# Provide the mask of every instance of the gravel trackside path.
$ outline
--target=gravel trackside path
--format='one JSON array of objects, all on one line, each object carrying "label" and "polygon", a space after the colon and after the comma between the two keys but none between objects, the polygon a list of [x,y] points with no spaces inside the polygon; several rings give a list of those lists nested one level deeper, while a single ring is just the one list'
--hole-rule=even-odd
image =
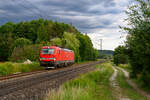
[{"label": "gravel trackside path", "polygon": [[129,79],[129,72],[128,72],[122,68],[118,67],[117,68],[123,72],[125,77],[126,77],[126,80],[130,86],[132,86],[137,92],[146,97],[150,100],[150,94],[149,94],[138,87],[133,81]]},{"label": "gravel trackside path", "polygon": [[112,65],[112,67],[114,71],[113,75],[111,76],[109,80],[110,80],[110,83],[113,88],[113,95],[116,99],[117,100],[132,100],[129,98],[121,92],[121,89],[118,84],[116,79],[118,72],[118,70],[114,67]]}]

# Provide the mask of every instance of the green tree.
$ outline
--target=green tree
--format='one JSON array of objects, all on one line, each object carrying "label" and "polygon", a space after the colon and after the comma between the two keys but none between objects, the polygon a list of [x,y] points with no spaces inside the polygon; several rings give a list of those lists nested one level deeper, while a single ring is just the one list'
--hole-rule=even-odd
[{"label": "green tree", "polygon": [[0,48],[1,46],[0,53],[0,61],[4,61],[9,59],[8,58],[10,54],[10,49],[11,45],[13,42],[13,38],[12,34],[14,29],[13,28],[15,25],[13,23],[9,22],[0,27]]},{"label": "green tree", "polygon": [[125,20],[128,22],[129,27],[122,27],[128,34],[126,44],[126,46],[128,50],[129,60],[132,67],[131,77],[136,77],[142,80],[145,84],[149,85],[150,83],[150,37],[150,30],[149,32],[150,26],[150,0],[135,0],[138,2],[134,5],[130,6],[126,12],[126,13],[128,16],[129,17]]},{"label": "green tree", "polygon": [[81,57],[82,62],[83,61],[94,60],[96,59],[98,55],[98,51],[93,48],[93,45],[89,37],[87,36],[89,35],[84,35],[80,33],[79,34],[78,32],[77,37],[80,42],[79,52]]},{"label": "green tree", "polygon": [[48,41],[49,37],[47,33],[47,31],[43,23],[39,28],[37,32],[37,38],[36,43],[39,43],[43,41]]},{"label": "green tree", "polygon": [[[37,20],[28,21],[20,22],[15,24],[10,22],[0,26],[0,48],[1,46],[0,53],[0,61],[3,60],[5,61],[9,59],[7,58],[12,58],[12,54],[14,58],[18,51],[21,55],[23,53],[20,53],[25,51],[21,50],[24,49],[28,48],[28,46],[37,44],[38,45],[39,44],[43,46],[48,45],[52,45],[63,46],[67,48],[71,49],[75,51],[75,56],[76,62],[80,61],[81,60],[83,61],[94,60],[97,58],[97,50],[94,49],[91,41],[89,37],[86,35],[81,34],[73,25],[69,25],[64,23],[56,22],[54,22],[50,20],[39,19]],[[19,57],[20,56],[16,56],[17,57]],[[28,54],[30,53],[25,53]]]},{"label": "green tree", "polygon": [[15,47],[10,58],[10,60],[15,62],[19,62],[22,61],[20,62],[27,60],[28,59],[32,61],[39,61],[40,56],[40,52],[42,45],[38,44],[34,44],[36,45],[25,45],[22,47]]},{"label": "green tree", "polygon": [[24,47],[26,45],[31,45],[32,43],[33,42],[28,39],[24,38],[19,38],[15,40],[13,45],[13,49],[15,47]]},{"label": "green tree", "polygon": [[57,46],[62,46],[62,39],[58,38],[55,38],[51,40],[51,44]]},{"label": "green tree", "polygon": [[116,65],[120,64],[124,64],[128,63],[128,57],[126,53],[127,51],[125,46],[117,46],[119,47],[115,48],[114,55],[114,62]]},{"label": "green tree", "polygon": [[62,41],[63,41],[63,44],[61,45],[65,46],[65,47],[70,49],[74,51],[75,55],[75,61],[78,62],[80,61],[79,49],[80,43],[79,45],[79,41],[76,37],[76,35],[73,35],[75,34],[65,32],[63,37],[64,37]]}]

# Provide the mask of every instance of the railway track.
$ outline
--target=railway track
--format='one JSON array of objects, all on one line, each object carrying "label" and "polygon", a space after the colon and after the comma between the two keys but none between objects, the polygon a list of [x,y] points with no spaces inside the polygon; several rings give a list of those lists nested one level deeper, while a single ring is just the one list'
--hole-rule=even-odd
[{"label": "railway track", "polygon": [[[69,69],[69,67],[65,69],[61,69],[53,71],[50,71],[40,72],[40,74],[34,75],[30,76],[32,77],[19,78],[15,80],[10,80],[6,81],[7,79],[11,79],[9,78],[2,79],[0,80],[5,80],[4,82],[0,82],[0,97],[5,97],[3,96],[7,97],[7,95],[17,91],[20,90],[22,90],[26,88],[31,88],[29,87],[34,86],[36,85],[44,82],[48,82],[50,83],[55,81],[55,84],[50,85],[55,88],[56,82],[58,86],[64,82],[64,81],[69,80],[77,76],[81,73],[84,73],[90,70],[93,70],[94,68],[93,66],[97,64],[102,63],[102,60],[101,62],[97,62],[88,64],[85,64],[79,65],[75,67],[70,67]],[[29,74],[30,73],[22,75],[20,76],[29,75],[31,74],[31,73]],[[35,72],[33,73],[32,74],[38,73],[39,72]],[[20,77],[18,76],[20,75],[16,76],[16,77]],[[8,100],[10,99],[5,99]]]},{"label": "railway track", "polygon": [[38,71],[30,72],[20,73],[6,76],[2,76],[0,77],[0,81],[6,80],[19,77],[24,76],[30,75],[43,72],[44,71],[46,70],[36,70]]},{"label": "railway track", "polygon": [[[14,74],[5,76],[0,76],[0,82],[3,81],[7,80],[6,81],[9,79],[17,78],[25,76],[34,75],[32,74],[37,74],[45,72],[49,72],[52,71],[50,72],[60,70],[67,68],[66,69],[69,67],[71,66],[69,66],[67,67],[61,67],[56,69],[48,70],[42,69],[44,70],[38,70],[31,72],[27,72]],[[70,67],[74,67],[74,65],[73,65]]]}]

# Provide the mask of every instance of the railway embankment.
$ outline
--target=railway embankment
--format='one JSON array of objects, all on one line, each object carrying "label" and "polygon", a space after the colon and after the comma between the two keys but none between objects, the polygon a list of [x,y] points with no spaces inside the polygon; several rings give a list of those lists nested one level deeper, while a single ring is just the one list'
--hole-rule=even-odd
[{"label": "railway embankment", "polygon": [[44,70],[43,72],[39,72],[28,75],[23,75],[21,74],[20,78],[19,76],[8,79],[5,77],[6,79],[1,80],[0,83],[0,100],[31,100],[29,99],[35,100],[39,99],[40,100],[44,97],[47,91],[55,88],[59,88],[59,86],[65,82],[74,78],[81,74],[86,73],[95,69],[95,65],[104,62],[102,61],[97,61],[99,62],[95,62],[80,64],[76,64],[72,66],[68,67],[61,68],[53,70]]},{"label": "railway embankment", "polygon": [[48,93],[46,98],[44,99],[47,100],[115,100],[115,98],[113,97],[111,89],[112,89],[109,83],[109,79],[112,75],[113,74],[113,70],[109,62],[104,64],[96,65],[96,69],[93,71],[86,74],[82,75],[81,76],[62,85],[59,89],[51,91]]}]

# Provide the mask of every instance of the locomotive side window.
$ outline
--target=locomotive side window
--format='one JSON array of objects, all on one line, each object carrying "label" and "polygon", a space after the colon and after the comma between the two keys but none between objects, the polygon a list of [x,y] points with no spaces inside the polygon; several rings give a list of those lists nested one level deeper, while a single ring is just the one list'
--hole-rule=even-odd
[{"label": "locomotive side window", "polygon": [[48,54],[48,49],[42,49],[42,54]]}]

